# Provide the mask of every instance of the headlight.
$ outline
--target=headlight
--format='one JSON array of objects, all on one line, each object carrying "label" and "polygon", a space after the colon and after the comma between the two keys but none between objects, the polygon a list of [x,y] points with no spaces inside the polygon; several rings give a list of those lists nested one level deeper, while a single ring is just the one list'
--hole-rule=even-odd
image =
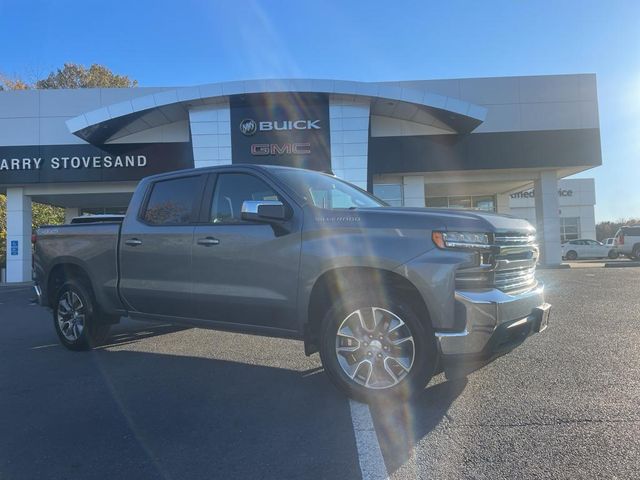
[{"label": "headlight", "polygon": [[443,249],[446,248],[485,248],[489,247],[489,237],[486,233],[470,232],[442,232],[434,231],[432,234],[432,239],[436,246]]}]

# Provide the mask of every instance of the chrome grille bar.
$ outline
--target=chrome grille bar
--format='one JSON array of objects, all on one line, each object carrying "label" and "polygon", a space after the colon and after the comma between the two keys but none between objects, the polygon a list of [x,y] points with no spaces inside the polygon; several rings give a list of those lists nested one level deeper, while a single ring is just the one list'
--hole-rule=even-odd
[{"label": "chrome grille bar", "polygon": [[528,232],[502,232],[493,235],[492,253],[483,260],[483,264],[479,267],[460,270],[456,279],[460,288],[496,288],[506,292],[526,290],[533,288],[537,285],[535,274],[538,251],[535,235]]}]

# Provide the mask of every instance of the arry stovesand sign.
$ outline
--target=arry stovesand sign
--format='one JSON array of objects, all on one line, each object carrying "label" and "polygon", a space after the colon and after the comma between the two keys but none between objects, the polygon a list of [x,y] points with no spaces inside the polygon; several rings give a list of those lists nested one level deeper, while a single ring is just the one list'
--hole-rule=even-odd
[{"label": "arry stovesand sign", "polygon": [[[74,156],[52,157],[49,159],[44,159],[44,165],[48,165],[53,169],[57,169],[104,168],[143,167],[147,165],[147,159],[145,155],[138,155],[114,156],[107,155],[103,156]],[[26,158],[12,158],[8,159],[4,158],[0,159],[0,171],[7,170],[39,170],[43,164],[43,157],[28,157]]]},{"label": "arry stovesand sign", "polygon": [[191,142],[170,142],[166,143],[89,145],[91,144],[0,147],[0,185],[39,183],[121,181],[136,181],[153,174],[193,167],[193,156]]}]

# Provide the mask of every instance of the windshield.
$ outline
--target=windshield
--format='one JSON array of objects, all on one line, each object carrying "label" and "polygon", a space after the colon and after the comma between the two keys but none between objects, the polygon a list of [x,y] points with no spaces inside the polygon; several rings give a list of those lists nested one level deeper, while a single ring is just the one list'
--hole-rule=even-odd
[{"label": "windshield", "polygon": [[332,209],[345,209],[363,207],[377,207],[386,206],[383,202],[355,187],[330,175],[310,171],[290,169],[292,170],[279,170],[274,173],[284,182],[301,198],[319,208]]}]

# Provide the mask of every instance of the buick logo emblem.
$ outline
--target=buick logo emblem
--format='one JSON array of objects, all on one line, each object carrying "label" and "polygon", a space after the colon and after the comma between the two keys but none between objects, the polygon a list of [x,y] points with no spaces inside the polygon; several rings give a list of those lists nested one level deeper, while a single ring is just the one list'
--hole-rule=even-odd
[{"label": "buick logo emblem", "polygon": [[257,130],[257,124],[255,120],[251,119],[245,119],[240,122],[240,123],[239,127],[242,134],[246,136],[251,136],[255,134]]}]

